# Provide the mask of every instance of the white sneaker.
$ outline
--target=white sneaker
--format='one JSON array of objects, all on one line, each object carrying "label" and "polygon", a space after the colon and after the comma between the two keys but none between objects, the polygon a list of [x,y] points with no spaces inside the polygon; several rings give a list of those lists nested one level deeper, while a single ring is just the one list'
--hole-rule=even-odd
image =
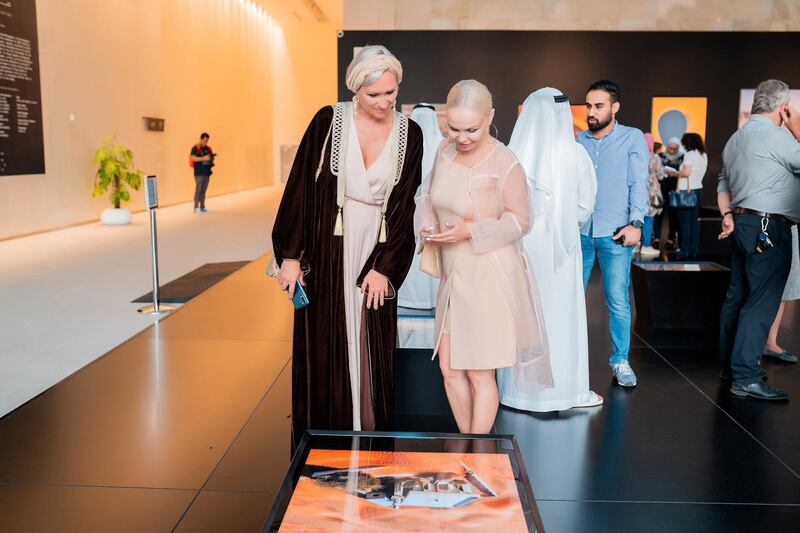
[{"label": "white sneaker", "polygon": [[623,361],[612,365],[612,372],[619,385],[625,387],[635,387],[637,384],[637,377],[627,361]]},{"label": "white sneaker", "polygon": [[585,402],[576,405],[572,408],[588,408],[601,406],[604,402],[603,397],[599,395],[593,391],[590,391],[590,398]]},{"label": "white sneaker", "polygon": [[661,253],[658,249],[654,248],[651,246],[642,247],[639,253],[643,256],[657,256]]},{"label": "white sneaker", "polygon": [[196,207],[194,209],[194,213],[198,213],[200,212],[200,208]]}]

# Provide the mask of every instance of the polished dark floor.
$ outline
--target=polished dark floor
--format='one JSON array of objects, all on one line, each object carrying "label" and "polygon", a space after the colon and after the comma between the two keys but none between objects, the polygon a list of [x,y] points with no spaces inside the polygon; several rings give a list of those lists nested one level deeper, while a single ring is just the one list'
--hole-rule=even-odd
[{"label": "polished dark floor", "polygon": [[[271,280],[264,278],[264,257],[206,291],[169,318],[139,335],[0,420],[0,531],[257,531],[264,521],[289,463],[291,308]],[[719,380],[714,334],[665,332],[634,335],[631,360],[640,380],[634,391],[614,386],[606,362],[609,346],[604,305],[596,278],[589,290],[590,367],[592,387],[607,400],[602,408],[541,415],[502,409],[497,422],[498,433],[516,433],[547,532],[800,531],[800,368],[765,362],[770,383],[790,389],[794,400],[781,405],[731,397]],[[454,430],[436,365],[427,351],[402,351],[398,356],[396,429],[442,431]],[[800,351],[800,307],[789,306],[781,337],[787,349]]]}]

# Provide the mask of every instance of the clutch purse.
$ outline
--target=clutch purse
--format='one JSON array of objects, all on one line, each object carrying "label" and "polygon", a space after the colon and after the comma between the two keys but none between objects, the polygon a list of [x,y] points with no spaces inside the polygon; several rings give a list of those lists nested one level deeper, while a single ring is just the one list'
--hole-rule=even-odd
[{"label": "clutch purse", "polygon": [[669,206],[676,209],[697,207],[697,198],[693,191],[682,190],[680,191],[670,191],[669,196]]},{"label": "clutch purse", "polygon": [[298,282],[297,282],[295,286],[295,290],[292,302],[296,310],[302,309],[306,307],[311,303],[306,292],[303,286]]},{"label": "clutch purse", "polygon": [[421,254],[420,261],[420,271],[429,275],[435,278],[440,278],[440,272],[439,251],[437,247],[433,246],[426,246],[423,243],[419,252]]}]

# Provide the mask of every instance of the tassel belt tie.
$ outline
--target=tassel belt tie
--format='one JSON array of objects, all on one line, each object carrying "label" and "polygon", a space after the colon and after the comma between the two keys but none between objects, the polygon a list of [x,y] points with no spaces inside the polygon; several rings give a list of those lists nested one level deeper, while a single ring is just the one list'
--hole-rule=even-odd
[{"label": "tassel belt tie", "polygon": [[[350,121],[354,118],[354,112],[353,103],[339,103],[334,106],[334,116],[323,146],[315,178],[318,179],[321,172],[329,139],[331,139],[331,153],[330,162],[331,172],[337,179],[337,204],[338,210],[333,235],[337,237],[343,236],[343,208],[346,195],[346,178],[345,173]],[[408,124],[408,118],[394,111],[392,128],[389,140],[392,152],[391,157],[394,166],[393,173],[390,177],[384,200],[380,205],[381,213],[381,222],[378,243],[386,243],[388,232],[386,213],[390,196],[394,187],[400,179],[404,163],[407,144]]]}]

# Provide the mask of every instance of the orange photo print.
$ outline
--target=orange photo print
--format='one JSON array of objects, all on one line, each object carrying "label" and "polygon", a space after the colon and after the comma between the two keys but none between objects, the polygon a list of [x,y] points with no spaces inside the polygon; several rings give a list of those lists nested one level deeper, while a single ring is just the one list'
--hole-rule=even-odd
[{"label": "orange photo print", "polygon": [[419,532],[471,530],[475,531],[524,532],[528,529],[508,456],[502,454],[445,453],[338,450],[314,450],[310,452],[280,527],[281,532],[361,531],[380,532]]}]

